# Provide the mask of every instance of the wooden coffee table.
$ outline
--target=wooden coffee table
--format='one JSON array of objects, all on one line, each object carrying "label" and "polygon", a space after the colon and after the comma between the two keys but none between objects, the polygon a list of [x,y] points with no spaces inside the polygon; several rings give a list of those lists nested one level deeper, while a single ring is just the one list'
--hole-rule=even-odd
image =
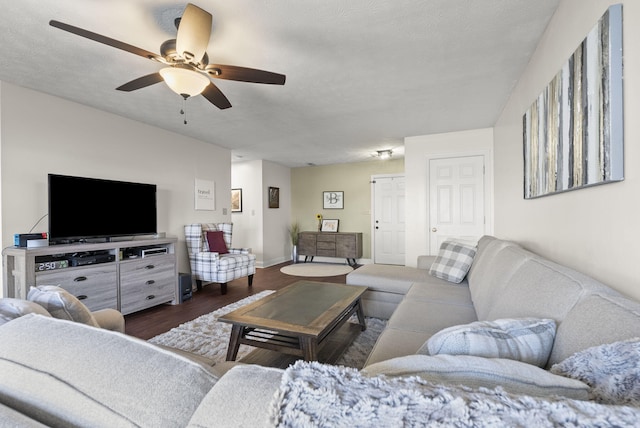
[{"label": "wooden coffee table", "polygon": [[364,331],[366,326],[360,298],[368,287],[308,281],[299,281],[257,301],[220,317],[218,320],[232,324],[232,329],[226,361],[236,360],[239,346],[243,344],[300,357],[307,361],[318,360],[318,351],[322,346],[353,314],[357,314],[360,330]]}]

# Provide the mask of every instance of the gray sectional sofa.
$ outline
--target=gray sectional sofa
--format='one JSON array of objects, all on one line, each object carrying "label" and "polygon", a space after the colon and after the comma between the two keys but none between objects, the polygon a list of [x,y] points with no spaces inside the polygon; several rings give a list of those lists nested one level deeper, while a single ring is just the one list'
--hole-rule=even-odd
[{"label": "gray sectional sofa", "polygon": [[[345,426],[469,426],[521,425],[626,426],[640,421],[640,396],[629,406],[602,405],[562,393],[570,389],[583,394],[587,386],[571,378],[568,387],[558,388],[542,383],[536,394],[527,392],[539,373],[548,371],[538,367],[525,379],[528,364],[515,361],[518,369],[506,376],[494,373],[506,364],[504,359],[480,358],[492,364],[489,383],[449,378],[447,364],[469,365],[469,372],[476,369],[477,357],[442,355],[436,357],[416,354],[427,340],[444,328],[481,320],[528,317],[553,319],[558,325],[547,368],[588,347],[630,339],[640,335],[640,304],[584,275],[533,254],[514,243],[483,236],[467,277],[460,285],[435,278],[428,273],[434,258],[420,257],[418,268],[366,265],[349,274],[346,283],[369,286],[364,304],[366,315],[390,319],[362,371],[313,363],[299,363],[285,370],[249,365],[209,367],[185,356],[112,331],[30,313],[0,326],[0,426],[174,426],[178,427]],[[640,392],[640,347],[631,348],[637,378],[630,387]],[[500,388],[507,377],[523,377],[524,390]],[[437,362],[440,366],[437,377],[424,376]]]},{"label": "gray sectional sofa", "polygon": [[417,268],[379,265],[366,265],[347,275],[347,284],[368,286],[369,290],[363,297],[365,315],[390,319],[368,359],[367,365],[397,357],[414,354],[432,335],[445,328],[481,320],[530,317],[554,319],[557,324],[557,332],[547,367],[559,362],[576,352],[597,345],[619,341],[640,336],[640,303],[625,297],[611,288],[585,275],[535,254],[512,242],[486,236],[479,239],[476,255],[467,277],[458,285],[429,275],[429,268],[435,257],[420,256]]}]

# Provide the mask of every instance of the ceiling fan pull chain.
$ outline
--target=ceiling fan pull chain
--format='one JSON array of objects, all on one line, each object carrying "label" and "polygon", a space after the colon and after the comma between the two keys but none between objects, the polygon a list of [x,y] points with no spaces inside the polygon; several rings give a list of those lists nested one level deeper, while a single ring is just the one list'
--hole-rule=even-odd
[{"label": "ceiling fan pull chain", "polygon": [[186,105],[186,101],[187,99],[185,96],[182,101],[182,105],[183,104],[181,109],[180,112],[181,115],[184,115],[184,119],[183,122],[185,126],[187,123]]}]

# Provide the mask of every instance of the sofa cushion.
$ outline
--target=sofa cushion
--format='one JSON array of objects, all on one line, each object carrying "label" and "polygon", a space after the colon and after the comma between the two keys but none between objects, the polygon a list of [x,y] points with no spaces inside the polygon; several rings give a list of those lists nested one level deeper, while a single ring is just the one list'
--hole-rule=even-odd
[{"label": "sofa cushion", "polygon": [[281,383],[283,370],[255,365],[245,365],[241,364],[228,371],[204,398],[189,422],[188,428],[221,427],[259,427],[268,426],[269,406]]},{"label": "sofa cushion", "polygon": [[513,360],[486,358],[471,356],[463,356],[441,355],[434,356],[418,355],[410,355],[389,360],[370,365],[363,369],[362,373],[368,376],[384,375],[389,376],[418,376],[424,379],[438,384],[461,385],[473,388],[492,388],[501,387],[506,391],[512,393],[543,397],[551,395],[558,395],[570,398],[584,400],[588,399],[588,387],[585,383],[553,374],[532,365]]},{"label": "sofa cushion", "polygon": [[93,328],[83,324],[30,314],[0,326],[0,402],[9,406],[49,426],[96,426],[98,420],[100,426],[186,426],[197,406],[218,379],[202,366],[188,359],[132,337],[102,329]]},{"label": "sofa cushion", "polygon": [[640,303],[620,296],[593,294],[582,299],[571,309],[567,315],[558,325],[553,349],[547,367],[562,361],[575,353],[594,346],[625,340],[638,336],[640,331]]},{"label": "sofa cushion", "polygon": [[51,316],[42,306],[34,302],[21,299],[11,298],[2,298],[0,301],[0,325],[30,313],[34,313],[46,316]]},{"label": "sofa cushion", "polygon": [[346,276],[346,283],[350,285],[368,286],[370,290],[394,293],[402,295],[406,294],[412,285],[417,282],[424,282],[429,275],[427,270],[419,269],[409,267],[392,265],[368,264],[358,268],[351,272]]},{"label": "sofa cushion", "polygon": [[454,326],[443,330],[435,334],[419,349],[418,353],[430,355],[444,354],[457,355],[469,355],[488,358],[502,358],[516,360],[540,367],[544,367],[549,357],[555,336],[556,324],[552,319],[542,319],[526,318],[524,319],[503,319],[492,321],[479,321],[464,325]]},{"label": "sofa cushion", "polygon": [[579,380],[590,386],[590,398],[603,404],[629,405],[640,407],[640,337],[634,339],[592,347],[577,353],[563,361],[551,367],[551,372],[560,375]]},{"label": "sofa cushion", "polygon": [[472,264],[476,251],[475,247],[453,241],[444,241],[441,245],[438,255],[428,271],[433,276],[455,283],[460,283],[466,276]]},{"label": "sofa cushion", "polygon": [[90,310],[74,296],[62,288],[54,285],[41,285],[36,287],[31,287],[27,297],[28,300],[38,303],[42,306],[55,318],[68,320],[90,325],[94,327],[100,327]]}]

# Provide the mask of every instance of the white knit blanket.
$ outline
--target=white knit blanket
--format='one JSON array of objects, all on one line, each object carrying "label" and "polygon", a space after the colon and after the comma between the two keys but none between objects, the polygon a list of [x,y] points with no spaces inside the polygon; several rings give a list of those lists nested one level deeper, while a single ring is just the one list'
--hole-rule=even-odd
[{"label": "white knit blanket", "polygon": [[270,422],[277,427],[446,427],[500,427],[504,426],[549,427],[559,426],[584,427],[637,426],[640,420],[640,408],[602,405],[593,402],[564,399],[548,399],[508,394],[499,388],[494,390],[436,385],[416,377],[394,378],[382,376],[366,377],[354,369],[311,362],[298,362],[285,371],[280,388],[271,404]]}]

